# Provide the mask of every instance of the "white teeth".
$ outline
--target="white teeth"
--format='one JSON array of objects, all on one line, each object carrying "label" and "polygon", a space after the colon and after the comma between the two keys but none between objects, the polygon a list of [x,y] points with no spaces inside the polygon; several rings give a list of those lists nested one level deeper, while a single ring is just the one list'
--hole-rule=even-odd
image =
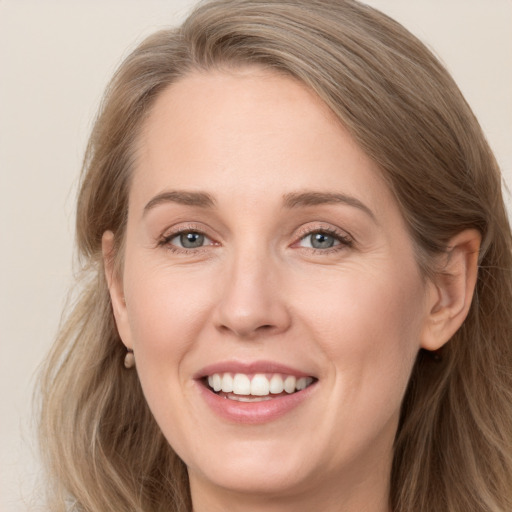
[{"label": "white teeth", "polygon": [[[247,374],[238,373],[233,376],[230,372],[222,374],[216,373],[207,377],[208,385],[216,392],[220,391],[237,395],[260,397],[267,397],[271,398],[270,394],[280,394],[284,391],[289,394],[303,390],[313,383],[313,377],[297,377],[290,375],[284,376],[280,374],[273,374],[270,379],[264,374],[255,374],[251,379]],[[250,399],[244,399],[240,401],[253,401]]]},{"label": "white teeth", "polygon": [[218,374],[214,374],[213,377],[213,390],[217,392],[221,390],[222,386],[222,380],[220,375]]},{"label": "white teeth", "polygon": [[305,389],[307,386],[307,379],[304,377],[300,377],[302,378],[297,379],[296,385],[296,389],[299,391]]},{"label": "white teeth", "polygon": [[284,388],[284,383],[282,377],[279,375],[273,375],[270,381],[270,393],[275,394],[279,394],[283,392]]},{"label": "white teeth", "polygon": [[295,390],[296,382],[296,378],[293,376],[287,376],[284,382],[284,389],[287,393],[292,394]]},{"label": "white teeth", "polygon": [[233,392],[233,378],[231,374],[227,373],[223,375],[222,380],[222,391],[227,393],[232,392]]},{"label": "white teeth", "polygon": [[247,396],[237,395],[231,394],[233,395],[230,395],[229,399],[236,401],[245,402],[258,402],[272,400],[272,397],[268,396],[260,397],[254,396]]},{"label": "white teeth", "polygon": [[235,374],[233,381],[233,393],[240,395],[249,395],[251,390],[251,382],[248,376],[244,374]]},{"label": "white teeth", "polygon": [[268,380],[265,375],[261,374],[257,374],[252,378],[251,385],[251,395],[260,396],[265,396],[269,394],[270,390],[270,384]]}]

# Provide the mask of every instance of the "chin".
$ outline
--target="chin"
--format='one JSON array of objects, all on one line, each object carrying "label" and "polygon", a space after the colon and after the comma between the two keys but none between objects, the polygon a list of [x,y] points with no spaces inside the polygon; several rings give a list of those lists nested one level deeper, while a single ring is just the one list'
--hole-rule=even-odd
[{"label": "chin", "polygon": [[286,442],[275,443],[252,440],[241,443],[223,443],[221,452],[213,456],[209,454],[192,461],[187,465],[191,482],[194,478],[209,482],[213,486],[241,494],[278,495],[283,496],[289,494],[294,494],[311,480],[315,464],[309,459],[304,459],[304,450],[298,450],[292,446],[287,446]]},{"label": "chin", "polygon": [[283,496],[295,494],[305,485],[308,480],[307,474],[296,467],[283,467],[282,462],[243,460],[233,461],[226,465],[204,468],[202,474],[196,474],[194,470],[189,467],[189,476],[191,480],[195,478],[208,481],[212,486],[232,492],[241,494],[267,496]]}]

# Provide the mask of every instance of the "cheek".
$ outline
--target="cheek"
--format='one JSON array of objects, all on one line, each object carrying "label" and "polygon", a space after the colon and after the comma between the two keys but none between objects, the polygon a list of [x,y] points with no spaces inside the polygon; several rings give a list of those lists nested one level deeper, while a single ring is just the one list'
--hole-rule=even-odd
[{"label": "cheek", "polygon": [[301,307],[307,314],[309,325],[331,366],[331,374],[337,376],[332,384],[346,400],[355,402],[350,405],[355,408],[365,405],[370,410],[385,403],[386,407],[399,408],[419,346],[423,320],[423,288],[421,279],[413,269],[410,273],[399,268],[390,267],[384,272],[371,272],[371,267],[365,272],[349,272],[335,279],[327,279],[317,288],[317,292],[305,294]]},{"label": "cheek", "polygon": [[[209,310],[209,290],[204,284],[203,276],[192,276],[185,278],[183,272],[164,267],[151,267],[134,261],[132,265],[127,265],[125,276],[125,289],[128,317],[138,369],[143,380],[146,369],[152,373],[152,379],[156,381],[156,373],[162,368],[161,377],[167,380],[179,377],[179,364],[186,353],[191,350],[195,342],[199,337]],[[173,368],[173,372],[169,372],[169,367]]]},{"label": "cheek", "polygon": [[190,390],[190,369],[187,365],[187,357],[197,349],[197,340],[201,338],[205,323],[209,313],[210,291],[199,283],[204,282],[200,276],[190,279],[183,277],[183,273],[170,271],[165,268],[153,268],[141,264],[126,268],[126,300],[136,362],[137,373],[147,402],[157,422],[161,427],[166,437],[176,450],[187,445],[187,433],[190,428],[182,426],[182,421],[186,421],[189,408],[188,394]]},{"label": "cheek", "polygon": [[400,268],[388,267],[383,270],[379,269],[372,273],[371,267],[364,270],[346,269],[317,279],[315,287],[306,281],[303,283],[300,304],[301,309],[310,313],[302,315],[317,320],[315,327],[326,335],[321,337],[331,341],[333,350],[346,344],[353,345],[355,350],[367,350],[370,346],[377,352],[388,350],[394,346],[398,348],[402,345],[418,345],[417,340],[410,338],[414,333],[419,334],[423,312],[423,297],[424,293],[421,279],[413,270],[400,272]]}]

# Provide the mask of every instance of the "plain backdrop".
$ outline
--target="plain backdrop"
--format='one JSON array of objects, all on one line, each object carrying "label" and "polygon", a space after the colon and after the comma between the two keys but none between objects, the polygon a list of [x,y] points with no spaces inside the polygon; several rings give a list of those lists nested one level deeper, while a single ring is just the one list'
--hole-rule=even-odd
[{"label": "plain backdrop", "polygon": [[[120,61],[144,36],[161,27],[178,23],[194,4],[189,0],[91,0],[87,1],[25,0],[0,0],[0,365],[0,512],[43,510],[38,496],[44,486],[40,476],[31,410],[32,395],[38,366],[54,338],[66,293],[72,281],[73,217],[77,180],[85,144],[104,86]],[[480,121],[503,169],[505,180],[512,185],[512,0],[369,0],[368,2],[399,20],[432,48],[452,73]]]}]

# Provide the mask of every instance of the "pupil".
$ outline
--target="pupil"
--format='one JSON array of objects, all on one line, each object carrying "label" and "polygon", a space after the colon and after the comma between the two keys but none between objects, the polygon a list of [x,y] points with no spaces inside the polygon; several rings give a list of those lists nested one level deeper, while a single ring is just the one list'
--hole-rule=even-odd
[{"label": "pupil", "polygon": [[181,245],[185,248],[194,248],[201,247],[204,242],[204,235],[197,233],[192,232],[190,233],[185,233],[180,235],[180,241]]},{"label": "pupil", "polygon": [[334,238],[329,235],[321,233],[317,233],[312,235],[311,242],[313,248],[322,249],[329,248],[333,247],[334,243]]}]

